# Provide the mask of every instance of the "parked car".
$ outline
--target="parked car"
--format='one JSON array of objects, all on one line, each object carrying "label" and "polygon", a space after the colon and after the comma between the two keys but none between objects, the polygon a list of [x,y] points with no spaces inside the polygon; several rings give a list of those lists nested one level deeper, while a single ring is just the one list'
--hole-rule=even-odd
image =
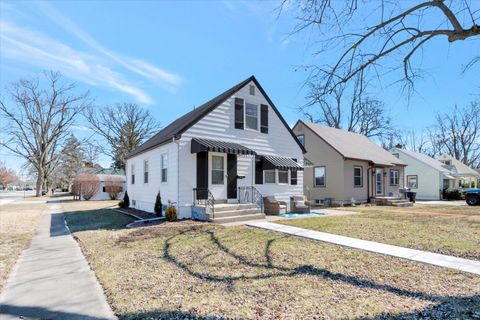
[{"label": "parked car", "polygon": [[469,189],[465,194],[465,199],[467,204],[472,206],[479,205],[480,205],[480,188],[476,188],[478,189]]}]

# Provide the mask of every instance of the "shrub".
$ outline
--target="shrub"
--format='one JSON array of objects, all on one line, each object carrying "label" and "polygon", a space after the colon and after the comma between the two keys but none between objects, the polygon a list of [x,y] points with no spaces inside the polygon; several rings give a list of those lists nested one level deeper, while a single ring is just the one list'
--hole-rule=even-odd
[{"label": "shrub", "polygon": [[122,208],[129,208],[130,204],[129,195],[128,197],[128,193],[126,190],[125,193],[123,201],[124,203],[123,202],[124,207]]},{"label": "shrub", "polygon": [[172,222],[177,220],[177,214],[176,209],[170,202],[166,210],[166,220]]},{"label": "shrub", "polygon": [[459,190],[445,190],[444,194],[444,198],[447,200],[460,200],[462,199],[461,192],[460,194]]},{"label": "shrub", "polygon": [[105,192],[108,193],[111,200],[116,200],[119,194],[123,191],[123,187],[124,183],[122,178],[117,176],[107,176],[104,181],[105,185]]},{"label": "shrub", "polygon": [[124,200],[120,200],[118,205],[119,205],[120,208],[125,208],[125,204]]},{"label": "shrub", "polygon": [[161,217],[162,215],[162,204],[160,192],[158,192],[156,198],[155,204],[154,207],[154,211],[158,217]]},{"label": "shrub", "polygon": [[89,200],[98,192],[100,185],[100,180],[98,176],[93,174],[79,174],[74,180],[72,187],[72,193],[77,196],[80,201],[83,196],[83,200]]}]

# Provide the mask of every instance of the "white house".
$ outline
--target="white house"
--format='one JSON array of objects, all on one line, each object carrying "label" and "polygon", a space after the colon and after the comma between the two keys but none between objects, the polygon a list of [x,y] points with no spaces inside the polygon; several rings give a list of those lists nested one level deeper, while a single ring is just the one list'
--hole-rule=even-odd
[{"label": "white house", "polygon": [[423,154],[417,152],[409,151],[399,148],[393,148],[391,151],[392,154],[407,164],[405,171],[405,175],[406,187],[411,188],[412,191],[417,192],[417,199],[422,200],[438,200],[442,199],[442,190],[451,188],[454,184],[455,178],[451,170],[446,167],[445,164],[435,159]]},{"label": "white house", "polygon": [[238,203],[254,202],[258,208],[264,196],[273,196],[279,200],[288,201],[290,196],[303,195],[303,175],[302,168],[304,148],[297,139],[273,103],[255,78],[252,76],[174,121],[127,156],[127,187],[132,207],[146,211],[152,212],[156,195],[160,191],[163,203],[171,201],[176,205],[178,218],[202,217],[202,213],[217,212],[230,204],[229,211],[240,207]]},{"label": "white house", "polygon": [[443,155],[438,157],[438,161],[442,162],[450,171],[452,176],[455,178],[451,183],[449,187],[452,189],[456,188],[460,188],[466,185],[477,188],[478,184],[477,184],[480,174],[475,170],[449,155]]},{"label": "white house", "polygon": [[110,194],[108,191],[110,185],[111,187],[113,182],[116,186],[121,184],[120,191],[117,195],[117,199],[123,199],[126,188],[126,178],[125,174],[123,170],[118,170],[111,168],[102,168],[97,166],[94,168],[88,168],[83,170],[82,173],[92,174],[98,177],[99,181],[99,187],[97,191],[90,200],[111,200]]}]

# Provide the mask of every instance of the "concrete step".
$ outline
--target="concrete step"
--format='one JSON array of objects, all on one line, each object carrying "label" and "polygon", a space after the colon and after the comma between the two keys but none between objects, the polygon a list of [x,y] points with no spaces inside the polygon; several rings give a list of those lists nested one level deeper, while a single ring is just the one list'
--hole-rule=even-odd
[{"label": "concrete step", "polygon": [[220,212],[228,211],[241,210],[250,209],[254,209],[256,208],[255,204],[248,203],[246,204],[215,204],[214,208],[215,212],[215,213]]},{"label": "concrete step", "polygon": [[261,213],[260,209],[254,208],[250,208],[252,209],[231,210],[227,211],[221,211],[219,212],[215,210],[214,217],[217,218],[229,217],[234,216],[239,216],[248,215],[257,214]]},{"label": "concrete step", "polygon": [[408,201],[406,202],[396,203],[392,203],[393,206],[402,207],[409,207],[413,206],[413,203]]},{"label": "concrete step", "polygon": [[252,220],[265,219],[265,214],[261,213],[256,214],[242,215],[217,218],[216,216],[215,219],[211,222],[218,223],[228,223],[235,222]]}]

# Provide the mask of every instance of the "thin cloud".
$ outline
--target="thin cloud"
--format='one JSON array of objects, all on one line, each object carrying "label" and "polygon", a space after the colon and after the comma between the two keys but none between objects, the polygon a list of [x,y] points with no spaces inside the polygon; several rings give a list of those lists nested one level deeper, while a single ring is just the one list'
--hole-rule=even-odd
[{"label": "thin cloud", "polygon": [[2,43],[0,47],[0,56],[4,59],[9,59],[36,66],[43,69],[48,68],[57,70],[72,78],[86,83],[91,85],[102,86],[106,86],[123,92],[133,96],[138,101],[145,104],[152,104],[153,100],[146,92],[129,83],[124,79],[123,75],[113,70],[105,63],[95,55],[90,54],[78,51],[63,43],[49,37],[41,33],[24,28],[20,28],[13,24],[5,21],[0,21],[0,39]]},{"label": "thin cloud", "polygon": [[66,17],[52,5],[46,2],[36,2],[38,7],[46,17],[59,26],[73,35],[80,40],[86,45],[91,48],[114,61],[125,68],[137,74],[155,82],[165,88],[172,90],[176,90],[182,83],[182,78],[175,74],[157,67],[147,62],[140,59],[127,57],[121,55],[104,47],[72,21]]}]

